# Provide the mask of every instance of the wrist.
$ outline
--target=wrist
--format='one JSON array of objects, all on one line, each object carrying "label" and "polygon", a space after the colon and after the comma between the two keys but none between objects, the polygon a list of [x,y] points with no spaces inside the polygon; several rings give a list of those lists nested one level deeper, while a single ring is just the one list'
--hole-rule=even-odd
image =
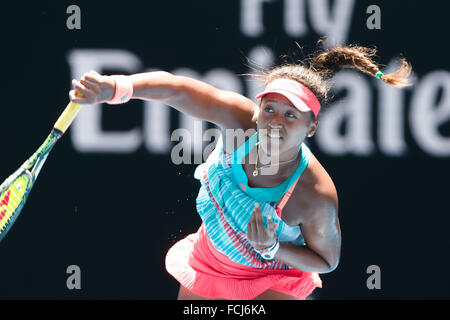
[{"label": "wrist", "polygon": [[132,97],[133,95],[133,85],[131,80],[128,76],[120,75],[112,75],[114,76],[109,76],[113,79],[115,87],[115,88],[113,96],[110,100],[106,102],[109,104],[120,104],[128,102]]},{"label": "wrist", "polygon": [[275,242],[270,247],[262,249],[254,249],[266,260],[272,260],[277,252],[279,248],[280,244],[278,238],[277,238]]}]

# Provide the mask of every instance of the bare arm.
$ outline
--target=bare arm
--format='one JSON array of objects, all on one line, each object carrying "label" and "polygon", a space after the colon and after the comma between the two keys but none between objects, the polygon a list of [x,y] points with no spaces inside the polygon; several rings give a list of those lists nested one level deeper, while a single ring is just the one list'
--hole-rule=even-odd
[{"label": "bare arm", "polygon": [[[216,88],[204,82],[188,77],[178,76],[162,71],[155,71],[136,74],[128,76],[133,85],[133,98],[140,99],[153,99],[162,101],[180,111],[197,118],[211,122],[223,128],[241,128],[246,129],[254,126],[252,118],[255,106],[253,101],[237,93]],[[79,82],[74,82],[75,89],[83,94],[85,98],[77,98],[73,89],[69,94],[72,101],[80,103],[92,103],[111,99],[114,93],[114,82],[110,77],[85,74]]]},{"label": "bare arm", "polygon": [[[337,207],[335,207],[335,201],[328,201],[320,201],[308,220],[302,223],[302,232],[307,245],[302,247],[286,244],[280,244],[279,248],[274,257],[276,259],[296,269],[311,272],[315,272],[324,273],[333,271],[338,265],[340,253],[341,239],[339,224],[337,217]],[[252,216],[248,224],[247,236],[250,243],[255,249],[261,249],[269,247],[275,240],[275,235],[277,227],[277,223],[273,223],[269,215],[268,222],[268,226],[264,227],[261,211],[259,205],[256,205],[253,211]]]},{"label": "bare arm", "polygon": [[337,266],[339,262],[341,243],[341,235],[338,217],[337,216],[337,209],[332,202],[324,201],[318,206],[307,220],[302,223],[302,232],[307,246],[301,247],[281,244],[279,249],[275,256],[275,258],[297,269],[310,272],[317,272],[324,273],[333,271]]}]

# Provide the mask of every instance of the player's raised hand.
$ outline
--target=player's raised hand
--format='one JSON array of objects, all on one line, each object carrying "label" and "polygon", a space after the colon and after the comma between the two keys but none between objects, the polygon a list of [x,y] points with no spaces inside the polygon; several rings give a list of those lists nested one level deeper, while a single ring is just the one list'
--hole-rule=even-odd
[{"label": "player's raised hand", "polygon": [[[69,92],[69,96],[70,100],[76,103],[83,104],[92,104],[105,102],[111,100],[114,94],[115,90],[115,85],[114,81],[111,77],[107,76],[103,76],[93,72],[83,74],[79,81],[73,79],[72,82],[74,89]],[[79,96],[80,93],[84,96]]]}]

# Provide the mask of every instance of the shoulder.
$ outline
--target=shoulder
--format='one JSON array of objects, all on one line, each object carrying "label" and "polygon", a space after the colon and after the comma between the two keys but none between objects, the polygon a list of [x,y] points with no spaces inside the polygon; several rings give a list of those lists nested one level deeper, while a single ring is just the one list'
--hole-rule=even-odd
[{"label": "shoulder", "polygon": [[324,204],[332,204],[337,210],[338,204],[338,197],[337,190],[333,181],[331,177],[325,168],[321,164],[311,151],[310,156],[309,164],[305,170],[305,174],[304,178],[305,186],[310,194],[311,199],[313,199],[319,206],[322,202]]},{"label": "shoulder", "polygon": [[246,114],[243,112],[234,126],[220,126],[224,151],[224,152],[228,154],[232,154],[243,144],[252,136],[257,132],[256,130],[257,126],[256,123],[259,107],[253,103],[251,111]]},{"label": "shoulder", "polygon": [[222,121],[221,125],[223,129],[241,129],[245,130],[249,128],[255,128],[257,110],[259,110],[258,105],[250,99],[238,93],[225,90],[217,90],[216,103],[222,106],[220,109],[221,111],[220,117],[223,119],[228,119],[228,121]]},{"label": "shoulder", "polygon": [[304,224],[308,222],[319,220],[336,220],[338,216],[338,194],[334,182],[328,173],[313,154],[310,152],[310,157],[309,164],[302,174],[298,184],[293,192],[292,199],[287,202],[286,209],[289,209],[290,215],[295,224]]}]

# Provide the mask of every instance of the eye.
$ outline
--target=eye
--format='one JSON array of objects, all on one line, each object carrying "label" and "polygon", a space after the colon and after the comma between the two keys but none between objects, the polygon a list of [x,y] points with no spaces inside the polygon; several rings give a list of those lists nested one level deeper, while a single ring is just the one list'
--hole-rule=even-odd
[{"label": "eye", "polygon": [[273,111],[272,107],[267,106],[263,109],[267,112],[272,113]]},{"label": "eye", "polygon": [[286,116],[289,118],[295,118],[297,117],[293,114],[289,112],[285,114],[287,115]]}]

